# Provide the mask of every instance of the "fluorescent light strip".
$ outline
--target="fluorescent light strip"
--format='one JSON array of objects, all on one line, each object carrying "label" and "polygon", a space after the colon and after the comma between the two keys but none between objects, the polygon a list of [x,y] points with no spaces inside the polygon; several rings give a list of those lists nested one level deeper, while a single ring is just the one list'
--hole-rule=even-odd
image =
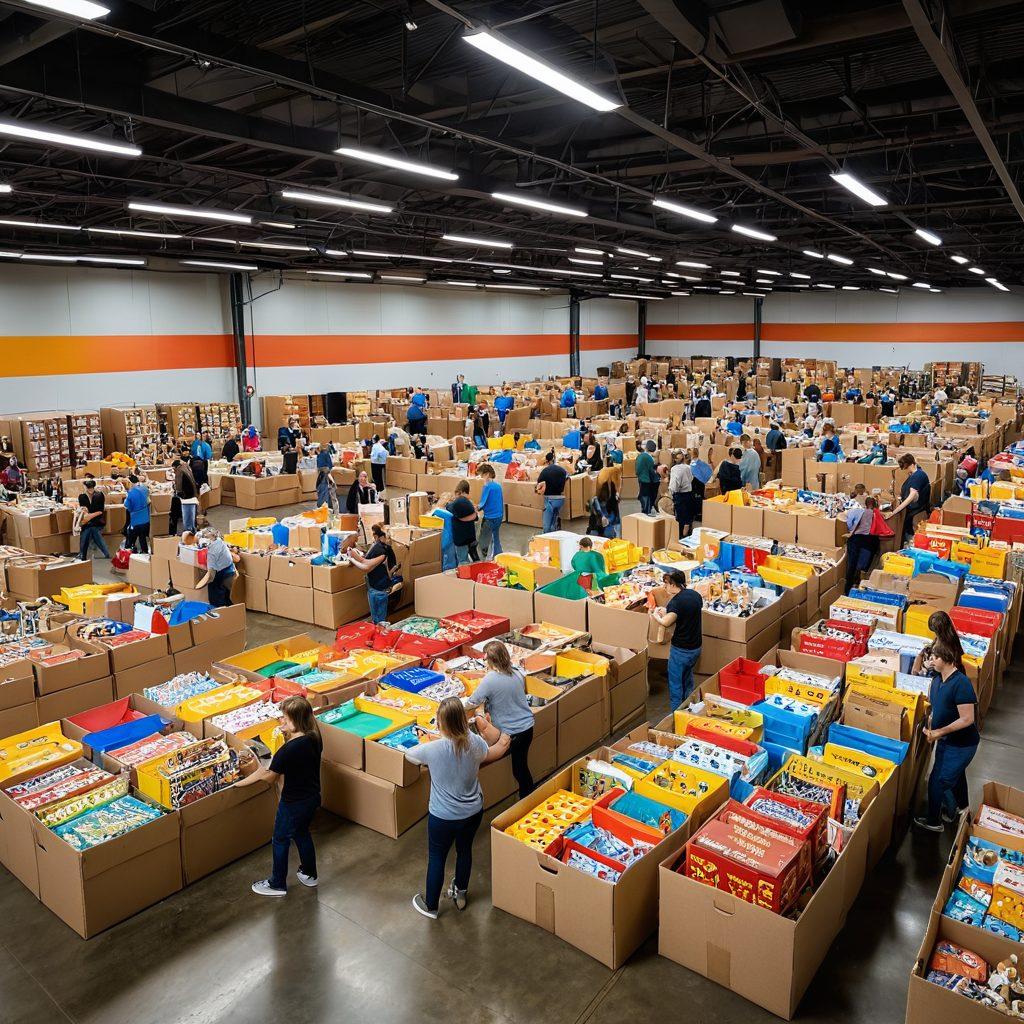
[{"label": "fluorescent light strip", "polygon": [[825,259],[824,254],[813,250],[803,250],[803,254],[810,258],[819,259]]},{"label": "fluorescent light strip", "polygon": [[76,232],[82,230],[80,226],[56,224],[50,223],[29,221],[17,219],[0,219],[0,226],[23,228],[53,231],[72,231]]},{"label": "fluorescent light strip", "polygon": [[444,283],[449,286],[466,287],[474,288],[478,287],[478,282],[470,282],[451,280],[449,280]]},{"label": "fluorescent light strip", "polygon": [[232,212],[179,206],[141,201],[129,201],[126,208],[139,212],[147,212],[170,217],[177,217],[188,220],[207,220],[243,224],[252,224],[253,216]]},{"label": "fluorescent light strip", "polygon": [[517,47],[491,31],[482,30],[464,35],[463,39],[472,46],[524,74],[600,112],[606,112],[619,108],[622,104],[597,92],[581,82],[544,62],[532,54]]},{"label": "fluorescent light strip", "polygon": [[157,239],[160,240],[178,240],[183,237],[181,234],[153,232],[135,230],[100,228],[91,227],[84,229],[89,232],[106,235],[116,236]]},{"label": "fluorescent light strip", "polygon": [[324,250],[325,255],[335,257],[346,257],[349,255],[347,251],[342,250],[328,249]]},{"label": "fluorescent light strip", "polygon": [[934,287],[930,287],[929,289],[930,293],[941,294],[942,290],[942,289]]},{"label": "fluorescent light strip", "polygon": [[9,251],[0,250],[0,258],[16,259],[20,259],[23,254],[21,252]]},{"label": "fluorescent light strip", "polygon": [[302,191],[286,190],[281,192],[282,197],[293,201],[344,208],[376,213],[389,214],[393,212],[393,207],[384,204],[374,203],[337,196],[332,196]]},{"label": "fluorescent light strip", "polygon": [[949,258],[957,264],[964,265],[970,262],[968,258],[961,255],[953,255]]},{"label": "fluorescent light strip", "polygon": [[932,232],[918,227],[915,231],[916,235],[933,246],[941,246],[942,242],[941,238]]},{"label": "fluorescent light strip", "polygon": [[34,125],[14,120],[0,119],[0,136],[23,139],[32,142],[48,143],[60,146],[114,154],[129,157],[140,157],[143,151],[138,147],[127,143],[118,143],[85,135],[56,130],[40,125]]},{"label": "fluorescent light strip", "polygon": [[900,281],[904,281],[908,280],[908,276],[895,272],[886,272],[886,276],[890,279]]},{"label": "fluorescent light strip", "polygon": [[374,164],[429,177],[450,181],[457,181],[460,177],[456,173],[419,162],[395,157],[382,153],[351,147],[342,147],[333,151],[338,155],[345,156],[355,160]]},{"label": "fluorescent light strip", "polygon": [[705,223],[716,223],[718,218],[698,209],[685,204],[681,204],[663,199],[657,198],[652,201],[652,205],[694,220]]},{"label": "fluorescent light strip", "polygon": [[544,289],[539,286],[535,286],[515,284],[498,284],[488,283],[483,286],[488,289],[510,290],[527,291],[543,291]]},{"label": "fluorescent light strip", "polygon": [[243,247],[267,250],[299,252],[308,253],[315,251],[308,246],[293,244],[288,244],[261,242],[242,241],[238,243]]},{"label": "fluorescent light strip", "polygon": [[89,0],[25,0],[34,6],[90,20],[104,17],[110,14],[110,9]]},{"label": "fluorescent light strip", "polygon": [[847,285],[843,285],[841,290],[848,291],[859,291],[861,287],[857,286]]},{"label": "fluorescent light strip", "polygon": [[76,258],[80,261],[101,264],[121,265],[130,266],[146,266],[147,262],[145,258],[123,257],[91,256],[81,256]]},{"label": "fluorescent light strip", "polygon": [[723,295],[727,295],[731,296],[737,294],[735,290],[722,290],[717,293]]},{"label": "fluorescent light strip", "polygon": [[739,277],[743,275],[739,272],[730,270],[724,270],[720,272],[720,276],[725,277]]},{"label": "fluorescent light strip", "polygon": [[294,224],[276,221],[260,221],[259,223],[263,226],[285,230],[296,230],[296,225]]},{"label": "fluorescent light strip", "polygon": [[399,275],[395,275],[381,274],[379,279],[384,280],[395,281],[409,283],[423,283],[426,279],[422,277]]},{"label": "fluorescent light strip", "polygon": [[456,261],[452,259],[426,256],[422,255],[364,250],[352,250],[352,254],[372,258],[395,259],[403,259],[432,262],[446,264],[450,264]]},{"label": "fluorescent light strip", "polygon": [[796,279],[807,280],[811,280],[810,275],[798,272],[790,272],[789,277]]},{"label": "fluorescent light strip", "polygon": [[455,234],[443,234],[442,239],[449,242],[487,248],[497,248],[510,250],[514,248],[513,243],[502,241]]},{"label": "fluorescent light strip", "polygon": [[1001,291],[1008,292],[1009,288],[1004,285],[996,279],[992,277],[985,278],[987,283]]},{"label": "fluorescent light strip", "polygon": [[33,260],[49,262],[74,263],[78,262],[78,257],[52,254],[33,254],[25,253],[20,256],[20,260]]},{"label": "fluorescent light strip", "polygon": [[591,248],[577,246],[574,250],[575,252],[586,255],[603,256],[607,255],[604,251]]},{"label": "fluorescent light strip", "polygon": [[922,282],[916,282],[911,286],[919,289],[923,289],[927,290],[931,288],[929,284]]},{"label": "fluorescent light strip", "polygon": [[829,175],[833,180],[865,202],[872,206],[878,207],[887,205],[888,201],[851,174],[843,172]]},{"label": "fluorescent light strip", "polygon": [[648,262],[663,262],[663,258],[656,256],[648,256],[647,259]]},{"label": "fluorescent light strip", "polygon": [[349,271],[318,270],[306,270],[307,275],[323,275],[335,277],[368,280],[372,279],[373,274],[361,272]]},{"label": "fluorescent light strip", "polygon": [[676,261],[676,266],[679,266],[694,269],[710,269],[710,265],[704,263],[689,261]]},{"label": "fluorescent light strip", "polygon": [[760,284],[769,285],[773,284],[772,279],[768,278],[755,278],[755,284]]},{"label": "fluorescent light strip", "polygon": [[740,224],[733,224],[731,227],[732,231],[736,232],[755,239],[772,242],[777,241],[777,236]]},{"label": "fluorescent light strip", "polygon": [[763,275],[779,277],[783,276],[781,272],[774,270],[758,268],[756,272]]},{"label": "fluorescent light strip", "polygon": [[575,264],[597,266],[603,266],[602,261],[598,260],[585,259],[573,257],[567,257],[568,261]]},{"label": "fluorescent light strip", "polygon": [[512,271],[510,269],[496,268],[492,270],[492,273],[497,274],[504,275],[511,274]]},{"label": "fluorescent light strip", "polygon": [[675,274],[677,275],[672,275],[674,278],[684,280],[690,282],[698,282],[702,281],[702,278],[696,276]]},{"label": "fluorescent light strip", "polygon": [[644,283],[654,283],[654,279],[639,276],[623,274],[611,274],[609,275],[612,279],[621,280],[629,280]]},{"label": "fluorescent light strip", "polygon": [[827,259],[835,263],[846,266],[853,265],[853,260],[837,254],[831,253],[827,255]]},{"label": "fluorescent light strip", "polygon": [[543,210],[549,212],[584,218],[588,216],[587,211],[543,200],[536,199],[521,195],[502,192],[494,192],[491,197],[501,202]]},{"label": "fluorescent light strip", "polygon": [[245,271],[258,271],[259,267],[254,265],[216,262],[201,260],[184,260],[179,262],[183,265],[214,269]]},{"label": "fluorescent light strip", "polygon": [[631,295],[623,293],[609,293],[609,297],[621,298],[622,299],[645,300],[661,301],[665,296],[642,295],[640,294],[635,295]]},{"label": "fluorescent light strip", "polygon": [[632,256],[646,259],[650,258],[650,254],[644,252],[621,247],[616,247],[616,252],[623,255]]},{"label": "fluorescent light strip", "polygon": [[828,283],[815,283],[814,287],[834,290],[836,286],[832,284]]},{"label": "fluorescent light strip", "polygon": [[877,276],[886,276],[886,272],[884,270],[874,267],[869,266],[867,268],[869,272]]},{"label": "fluorescent light strip", "polygon": [[767,296],[762,292],[742,292],[741,295],[748,297],[758,297],[762,298]]},{"label": "fluorescent light strip", "polygon": [[970,272],[979,276],[985,276],[986,272],[982,269],[973,265],[972,267],[968,268]]},{"label": "fluorescent light strip", "polygon": [[689,297],[691,293],[688,291],[672,291],[671,294],[672,296],[681,297]]},{"label": "fluorescent light strip", "polygon": [[11,185],[7,183],[0,183],[0,194],[10,194],[13,190]]},{"label": "fluorescent light strip", "polygon": [[899,289],[884,286],[878,288],[878,291],[893,294],[899,294]]}]

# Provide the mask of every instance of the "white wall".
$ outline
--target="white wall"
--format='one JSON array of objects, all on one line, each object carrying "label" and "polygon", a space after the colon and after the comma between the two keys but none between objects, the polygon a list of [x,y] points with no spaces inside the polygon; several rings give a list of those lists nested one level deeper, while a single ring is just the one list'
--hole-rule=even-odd
[{"label": "white wall", "polygon": [[[837,360],[841,366],[905,365],[918,369],[930,361],[967,360],[984,362],[986,372],[1024,374],[1024,297],[987,288],[966,288],[937,294],[908,289],[897,294],[815,291],[797,294],[770,294],[763,304],[763,356],[813,356]],[[749,355],[752,348],[753,298],[690,295],[650,304],[647,350],[653,354],[688,355]]]}]

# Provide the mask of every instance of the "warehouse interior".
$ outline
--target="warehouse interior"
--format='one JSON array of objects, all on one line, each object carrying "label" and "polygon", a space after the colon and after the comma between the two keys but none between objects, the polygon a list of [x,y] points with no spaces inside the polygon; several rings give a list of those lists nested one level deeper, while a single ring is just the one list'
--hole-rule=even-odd
[{"label": "warehouse interior", "polygon": [[[1005,972],[1024,949],[1024,708],[1017,627],[1024,581],[1024,337],[1023,4],[995,0],[0,0],[0,1024],[327,1019],[336,1012],[387,1020],[654,1022],[681,1011],[700,1021],[991,1021],[1022,1015],[1024,987]],[[546,698],[559,743],[532,782],[551,800],[582,777],[639,738],[674,748],[680,739],[670,624],[654,639],[671,567],[685,559],[690,590],[735,547],[735,570],[792,572],[803,525],[777,533],[783,500],[824,510],[829,585],[775,585],[774,635],[711,625],[704,592],[703,658],[688,677],[715,706],[728,660],[824,679],[836,663],[839,696],[795,754],[810,766],[826,764],[829,726],[903,746],[891,780],[871,759],[855,829],[837,795],[809,867],[787,911],[703,878],[710,902],[671,896],[697,831],[721,812],[705,805],[633,868],[632,887],[584,878],[542,846],[524,863],[503,845],[532,806],[512,778],[486,781],[467,909],[444,897],[437,921],[413,912],[437,807],[420,761],[370,770],[384,745],[358,738],[358,766],[324,746],[323,798],[312,824],[320,884],[263,901],[249,887],[269,869],[278,792],[268,783],[259,815],[170,813],[73,860],[9,789],[37,731],[57,721],[61,742],[139,796],[140,774],[92,746],[75,717],[109,705],[129,723],[159,709],[145,689],[189,673],[256,685],[257,652],[341,651],[346,628],[378,629],[371,584],[345,562],[345,591],[251,572],[262,539],[313,581],[333,533],[374,551],[370,522],[385,524],[401,553],[384,629],[482,611],[517,636],[526,623],[559,623],[592,660],[605,656],[603,728],[562,748],[563,696]],[[891,636],[944,641],[926,613],[940,611],[960,638],[981,738],[965,777],[972,803],[936,837],[914,819],[927,806],[937,691],[897,680],[927,674]],[[140,630],[140,606],[206,603],[207,547],[225,540],[238,571],[219,615],[205,606],[186,643],[164,621],[159,669],[69,638],[90,618]],[[539,537],[628,541],[629,569],[660,588],[632,604],[630,629],[575,571],[579,607],[539,599],[571,566]],[[484,521],[478,466],[499,467],[505,592],[472,575],[437,512],[464,479]],[[109,676],[66,685],[28,653],[44,624],[57,648],[110,660]],[[844,570],[865,492],[882,508],[872,564]],[[835,642],[845,622],[867,623],[892,645],[824,656],[800,634]],[[741,434],[762,452],[752,487],[716,490]],[[709,465],[703,520],[676,499],[675,466]],[[616,705],[613,650],[643,661],[642,704]],[[189,732],[238,760],[247,741],[174,713],[158,729]],[[548,448],[570,478],[560,516],[535,484]],[[959,865],[989,850],[1001,866],[956,906]],[[91,475],[107,503],[95,558],[83,536]],[[317,717],[364,695],[365,678],[330,696],[299,687]],[[141,554],[132,535],[128,477],[148,492]],[[765,755],[767,735],[696,730],[693,749],[725,737]],[[616,473],[615,534],[599,495],[604,471]],[[634,466],[649,449],[657,466],[649,504]],[[890,674],[888,703],[866,668],[855,686],[850,660]],[[741,814],[750,786],[733,779],[723,814]],[[175,818],[176,834],[159,852],[139,841]],[[974,629],[1006,597],[975,661]],[[930,478],[931,506],[905,484],[914,469]],[[284,738],[249,749],[264,773]],[[176,889],[153,881],[168,874],[166,846],[178,851]],[[195,509],[180,486],[199,460]],[[456,678],[443,656],[420,668]],[[842,912],[821,909],[843,882]],[[108,864],[102,847],[135,849]],[[761,821],[776,846],[796,845]]]}]

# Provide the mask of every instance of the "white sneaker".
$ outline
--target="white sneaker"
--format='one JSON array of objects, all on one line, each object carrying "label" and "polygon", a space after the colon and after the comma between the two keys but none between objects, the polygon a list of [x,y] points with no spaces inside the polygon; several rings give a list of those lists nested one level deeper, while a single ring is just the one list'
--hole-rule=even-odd
[{"label": "white sneaker", "polygon": [[466,908],[468,901],[468,894],[466,890],[459,890],[456,886],[454,877],[445,893],[446,897],[453,901],[457,909],[461,911]]},{"label": "white sneaker", "polygon": [[928,821],[926,817],[915,817],[913,821],[914,826],[921,829],[936,833],[943,833],[944,827],[941,823],[937,824],[933,824]]},{"label": "white sneaker", "polygon": [[287,895],[287,890],[272,887],[269,880],[263,880],[252,883],[251,890],[258,895],[272,897],[283,897]]},{"label": "white sneaker", "polygon": [[417,893],[412,900],[412,905],[415,910],[422,915],[432,920],[437,920],[438,916],[438,911],[429,909],[426,904],[424,899],[421,894]]},{"label": "white sneaker", "polygon": [[318,881],[317,877],[306,874],[300,870],[297,873],[297,880],[304,886],[312,888],[318,888]]}]

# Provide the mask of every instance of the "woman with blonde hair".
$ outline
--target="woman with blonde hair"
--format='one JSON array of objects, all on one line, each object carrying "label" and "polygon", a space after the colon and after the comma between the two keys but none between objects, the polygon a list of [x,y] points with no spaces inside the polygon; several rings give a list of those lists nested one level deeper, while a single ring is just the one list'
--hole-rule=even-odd
[{"label": "woman with blonde hair", "polygon": [[[426,766],[430,773],[430,794],[428,808],[428,862],[425,891],[414,896],[412,903],[417,912],[433,920],[437,919],[446,863],[453,844],[456,850],[455,874],[445,894],[459,910],[465,909],[472,865],[472,844],[482,819],[483,796],[479,781],[479,767],[503,757],[509,748],[509,736],[486,724],[479,734],[470,732],[465,711],[459,698],[451,697],[442,701],[436,716],[440,738],[424,742],[406,752],[406,758],[415,764]],[[416,728],[424,736],[424,730]]]},{"label": "woman with blonde hair", "polygon": [[293,841],[299,853],[298,882],[307,887],[316,888],[318,884],[315,850],[309,827],[321,800],[320,767],[323,745],[317,722],[307,698],[292,695],[280,704],[282,714],[279,727],[285,741],[273,756],[269,766],[256,770],[234,785],[245,786],[261,781],[284,779],[272,839],[273,866],[270,878],[252,884],[252,892],[263,896],[282,897],[287,895],[287,877],[290,846]]},{"label": "woman with blonde hair", "polygon": [[534,785],[528,762],[528,756],[534,733],[534,717],[527,696],[525,678],[513,665],[507,648],[501,641],[493,640],[485,645],[484,652],[488,671],[471,696],[463,699],[467,711],[484,705],[487,717],[477,713],[476,720],[478,730],[483,730],[489,723],[509,736],[512,771],[519,788],[519,798],[523,799],[532,792]]}]

